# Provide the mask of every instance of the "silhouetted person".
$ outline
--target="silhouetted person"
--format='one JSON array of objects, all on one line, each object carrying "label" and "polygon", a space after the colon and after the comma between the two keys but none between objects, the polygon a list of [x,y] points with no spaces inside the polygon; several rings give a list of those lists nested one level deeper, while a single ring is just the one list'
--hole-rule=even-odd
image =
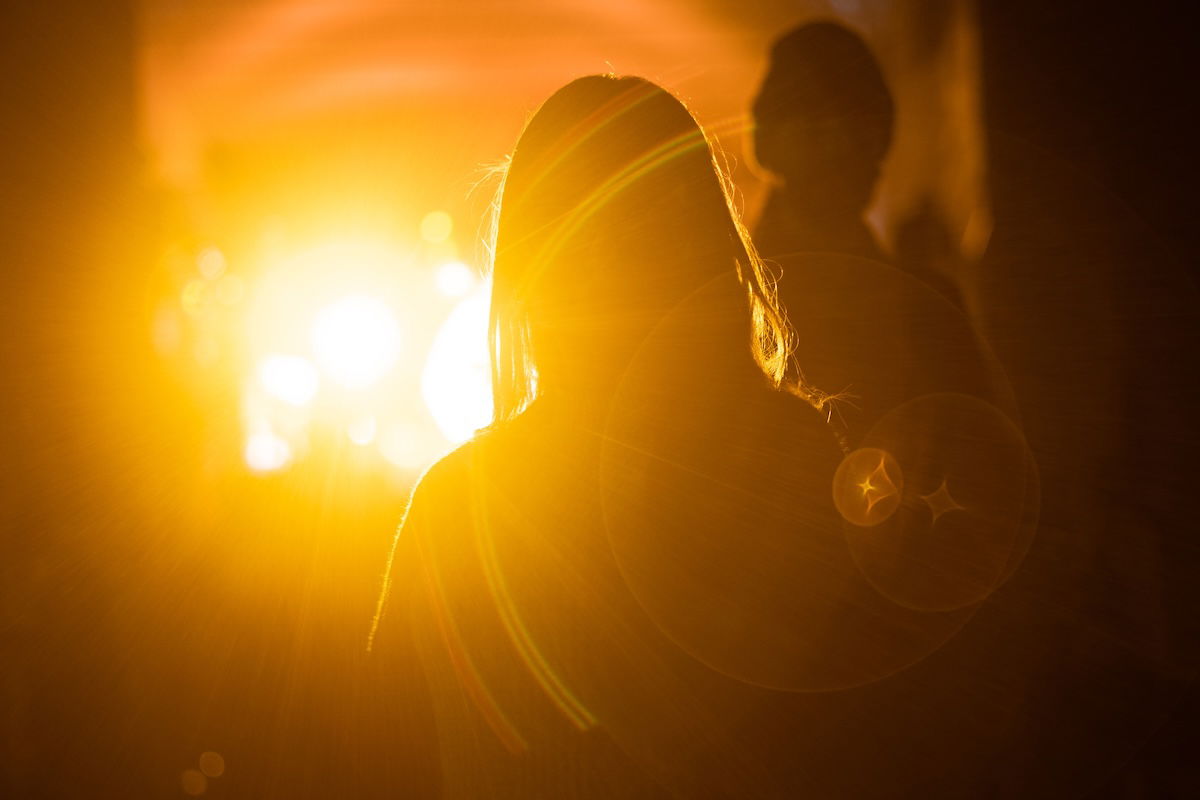
[{"label": "silhouetted person", "polygon": [[754,232],[756,245],[765,258],[775,259],[801,252],[833,252],[880,260],[885,259],[864,219],[891,142],[894,116],[892,98],[876,60],[858,35],[830,21],[801,26],[780,38],[771,49],[768,71],[753,104],[755,157],[777,180]]},{"label": "silhouetted person", "polygon": [[957,304],[958,292],[942,274],[946,248],[938,246],[936,225],[905,229],[903,262],[893,266],[880,251],[864,217],[892,138],[893,102],[875,58],[858,35],[830,21],[803,25],[780,38],[772,48],[767,74],[753,106],[755,158],[778,179],[754,234],[758,251],[781,267],[777,294],[796,333],[797,378],[839,398],[831,410],[845,427],[848,444],[857,445],[884,417],[907,402],[929,393],[956,392],[1006,403],[1004,387],[970,323]]},{"label": "silhouetted person", "polygon": [[[963,683],[931,667],[1020,559],[1024,478],[1021,441],[958,399],[909,416],[877,446],[894,450],[895,462],[870,455],[847,472],[832,433],[801,387],[784,385],[788,333],[754,250],[737,220],[709,145],[691,114],[671,94],[641,79],[592,76],[572,82],[549,98],[526,126],[506,172],[495,237],[491,326],[495,423],[429,469],[418,485],[396,543],[374,639],[377,683],[365,697],[379,739],[397,750],[427,747],[440,795],[451,797],[683,797],[911,796],[922,788],[959,786],[977,762],[994,758],[1009,697],[997,696],[963,714]],[[988,508],[1006,517],[977,535]],[[931,427],[978,434],[939,438]],[[398,775],[394,789],[415,793]]]}]

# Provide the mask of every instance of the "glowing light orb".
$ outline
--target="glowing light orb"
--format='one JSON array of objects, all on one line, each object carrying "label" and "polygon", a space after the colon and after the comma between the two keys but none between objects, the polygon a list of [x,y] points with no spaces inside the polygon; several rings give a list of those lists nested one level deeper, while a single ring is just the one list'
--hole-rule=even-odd
[{"label": "glowing light orb", "polygon": [[891,454],[878,448],[859,448],[845,457],[835,473],[833,483],[833,500],[840,514],[848,521],[861,527],[871,527],[886,521],[896,510],[900,504],[904,481],[900,467]]},{"label": "glowing light orb", "polygon": [[440,431],[451,443],[461,443],[471,438],[475,431],[489,424],[492,418],[492,404],[487,339],[489,307],[489,294],[486,286],[458,303],[442,324],[431,347],[421,382],[422,396]]},{"label": "glowing light orb", "polygon": [[312,329],[312,342],[313,350],[322,369],[333,381],[347,388],[357,390],[369,387],[389,372],[399,356],[400,342],[400,328],[391,310],[381,300],[363,295],[349,295],[319,311]]},{"label": "glowing light orb", "polygon": [[453,228],[452,218],[445,211],[432,211],[421,220],[420,227],[421,238],[428,242],[437,243],[446,241],[449,237]]},{"label": "glowing light orb", "polygon": [[260,431],[252,434],[246,440],[243,456],[248,467],[252,470],[258,472],[269,472],[281,469],[291,461],[292,456],[291,447],[286,440],[269,431]]},{"label": "glowing light orb", "polygon": [[438,290],[444,295],[450,297],[458,297],[466,294],[476,285],[476,277],[472,270],[464,263],[456,261],[452,261],[439,266],[435,274],[435,280]]},{"label": "glowing light orb", "polygon": [[353,443],[362,446],[370,445],[375,439],[377,430],[377,425],[375,417],[371,416],[367,416],[353,420],[347,427],[347,436]]},{"label": "glowing light orb", "polygon": [[259,364],[257,372],[259,383],[268,394],[290,405],[301,407],[307,406],[314,398],[319,387],[319,377],[317,369],[309,360],[302,357],[289,355],[270,355],[262,360]]}]

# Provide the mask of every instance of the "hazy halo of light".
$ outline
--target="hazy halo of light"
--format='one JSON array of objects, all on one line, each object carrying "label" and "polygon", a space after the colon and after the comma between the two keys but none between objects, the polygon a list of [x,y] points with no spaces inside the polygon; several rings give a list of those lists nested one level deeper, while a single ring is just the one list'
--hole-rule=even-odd
[{"label": "hazy halo of light", "polygon": [[471,438],[475,431],[489,424],[492,419],[492,403],[487,340],[490,294],[486,284],[459,302],[441,325],[430,349],[421,380],[421,392],[427,406],[442,434],[452,443],[461,443]]},{"label": "hazy halo of light", "polygon": [[448,240],[453,229],[453,221],[449,214],[441,210],[428,213],[421,221],[420,226],[421,239],[431,243],[439,243]]},{"label": "hazy halo of light", "polygon": [[451,261],[438,266],[435,275],[435,280],[438,290],[447,297],[459,297],[468,293],[476,285],[476,277],[474,272],[465,264],[459,261]]},{"label": "hazy halo of light", "polygon": [[400,346],[400,327],[392,311],[382,300],[361,294],[352,294],[344,297],[318,312],[312,328],[312,346],[319,365],[332,380],[349,389],[364,389],[375,383],[390,370],[398,358]]},{"label": "hazy halo of light", "polygon": [[284,467],[291,461],[292,453],[289,443],[284,439],[270,431],[264,430],[252,433],[247,437],[243,453],[245,462],[250,469],[256,472],[270,472],[278,470]]},{"label": "hazy halo of light", "polygon": [[272,354],[260,361],[257,371],[259,383],[268,394],[290,405],[303,407],[311,403],[319,388],[319,375],[317,369],[308,359],[293,355]]}]

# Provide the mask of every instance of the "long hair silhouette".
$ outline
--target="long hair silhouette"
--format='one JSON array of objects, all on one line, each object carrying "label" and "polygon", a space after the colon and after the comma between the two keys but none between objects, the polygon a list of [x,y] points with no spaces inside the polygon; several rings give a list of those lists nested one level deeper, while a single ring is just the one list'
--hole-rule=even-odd
[{"label": "long hair silhouette", "polygon": [[592,390],[603,387],[657,317],[695,289],[725,272],[736,275],[745,297],[748,335],[727,340],[729,350],[752,355],[773,385],[780,385],[791,344],[786,321],[775,299],[774,285],[732,206],[732,186],[712,144],[685,106],[667,91],[641,78],[598,75],[577,79],[550,96],[526,126],[508,166],[495,215],[492,304],[490,328],[495,421],[511,420],[540,393],[582,381]]},{"label": "long hair silhouette", "polygon": [[[552,96],[528,122],[509,164],[496,210],[491,335],[495,407],[494,424],[431,467],[417,485],[395,543],[375,628],[373,728],[411,752],[437,747],[414,770],[443,797],[790,796],[806,784],[825,796],[849,794],[860,758],[883,758],[902,770],[905,748],[887,749],[895,732],[914,724],[902,703],[870,717],[830,699],[841,690],[882,682],[940,649],[972,618],[979,598],[1002,580],[1009,550],[993,546],[966,574],[937,572],[932,596],[929,563],[898,560],[893,549],[907,535],[940,569],[949,558],[927,542],[928,514],[900,497],[904,482],[896,464],[919,464],[926,453],[867,451],[851,464],[809,394],[786,383],[791,339],[770,278],[739,221],[721,159],[688,109],[668,92],[642,79],[592,76],[572,82]],[[838,724],[858,725],[852,747],[824,740],[820,732]],[[837,511],[847,505],[874,517],[850,537]],[[999,470],[1020,454],[999,431],[994,453]],[[927,494],[921,475],[909,471],[906,479]],[[959,507],[970,501],[954,478]]]}]

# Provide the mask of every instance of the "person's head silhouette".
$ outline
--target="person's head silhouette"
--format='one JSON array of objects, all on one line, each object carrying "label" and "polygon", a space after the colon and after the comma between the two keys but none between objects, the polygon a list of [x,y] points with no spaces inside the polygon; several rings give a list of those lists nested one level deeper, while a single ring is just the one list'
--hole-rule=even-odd
[{"label": "person's head silhouette", "polygon": [[[521,134],[504,179],[495,231],[491,333],[496,422],[513,417],[538,394],[594,396],[610,389],[635,350],[664,315],[702,287],[719,286],[728,298],[726,323],[697,319],[696,326],[738,325],[712,337],[722,352],[672,353],[672,369],[704,357],[711,365],[726,356],[753,364],[751,353],[778,384],[786,351],[786,328],[760,261],[730,205],[728,183],[700,126],[679,100],[653,83],[634,77],[592,76],[573,81],[546,100]],[[752,319],[755,348],[750,347]]]},{"label": "person's head silhouette", "polygon": [[830,21],[803,25],[782,36],[772,47],[767,75],[753,104],[755,156],[758,162],[781,180],[792,203],[829,217],[837,215],[861,215],[869,203],[891,140],[894,111],[892,99],[876,59],[856,33]]}]

